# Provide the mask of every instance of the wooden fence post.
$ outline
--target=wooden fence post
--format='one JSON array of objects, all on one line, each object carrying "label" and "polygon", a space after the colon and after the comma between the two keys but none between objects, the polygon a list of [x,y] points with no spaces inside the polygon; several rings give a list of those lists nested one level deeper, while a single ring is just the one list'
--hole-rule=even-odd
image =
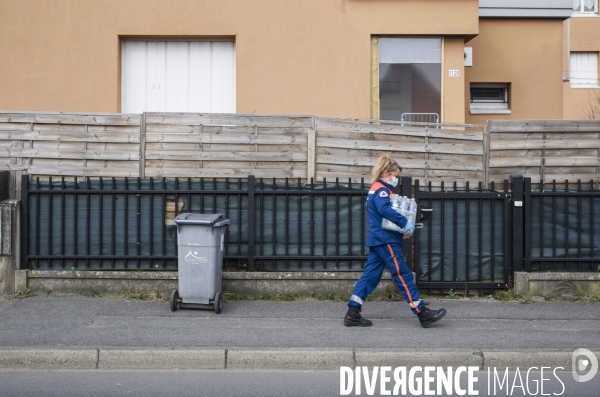
[{"label": "wooden fence post", "polygon": [[[10,164],[16,167],[10,170],[10,180],[9,184],[10,188],[10,192],[9,199],[20,199],[21,195],[21,178],[23,174],[22,165],[23,165],[22,152],[18,156],[11,153]],[[17,151],[22,151],[24,146],[22,140],[12,140],[11,145],[11,149]]]},{"label": "wooden fence post", "polygon": [[484,180],[484,188],[487,189],[489,184],[490,162],[490,145],[492,125],[492,120],[488,121],[488,125],[483,127],[483,156]]},{"label": "wooden fence post", "polygon": [[143,112],[140,116],[140,131],[139,154],[139,178],[145,178],[145,161],[146,139],[146,112]]},{"label": "wooden fence post", "polygon": [[[541,152],[541,156],[540,177],[540,188],[543,189],[543,183],[545,179],[546,167],[546,150],[542,148]],[[547,138],[547,135],[545,131],[542,135],[543,142],[544,141],[545,142]]]},{"label": "wooden fence post", "polygon": [[311,179],[316,182],[317,171],[316,173],[316,158],[317,140],[316,121],[314,116],[313,118],[312,128],[308,132],[307,162],[307,183],[310,183]]},{"label": "wooden fence post", "polygon": [[372,37],[371,40],[371,102],[370,119],[379,119],[380,117],[379,83],[379,48],[378,37]]}]

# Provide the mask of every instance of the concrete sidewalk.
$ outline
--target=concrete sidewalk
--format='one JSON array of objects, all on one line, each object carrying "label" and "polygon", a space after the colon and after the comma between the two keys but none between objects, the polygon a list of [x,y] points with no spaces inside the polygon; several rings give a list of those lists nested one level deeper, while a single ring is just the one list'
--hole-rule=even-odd
[{"label": "concrete sidewalk", "polygon": [[492,300],[429,300],[432,308],[444,307],[449,311],[444,319],[427,330],[422,327],[404,302],[367,302],[362,315],[374,321],[374,326],[369,328],[347,328],[341,322],[347,308],[344,302],[318,301],[273,302],[269,301],[243,301],[224,303],[222,314],[201,310],[170,310],[168,302],[131,301],[119,298],[53,297],[30,297],[22,300],[0,300],[0,368],[81,369],[185,369],[208,368],[338,369],[342,366],[438,366],[521,367],[542,366],[571,368],[571,355],[576,348],[585,348],[600,356],[600,303],[541,302],[532,304],[503,303]]}]

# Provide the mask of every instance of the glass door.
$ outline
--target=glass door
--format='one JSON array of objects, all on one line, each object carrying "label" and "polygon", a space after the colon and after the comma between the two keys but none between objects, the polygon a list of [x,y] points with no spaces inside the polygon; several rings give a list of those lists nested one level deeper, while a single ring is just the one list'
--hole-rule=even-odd
[{"label": "glass door", "polygon": [[379,118],[383,120],[402,120],[402,115],[405,115],[405,121],[436,121],[428,118],[419,118],[419,115],[438,115],[438,120],[441,109],[441,38],[378,38],[379,66],[379,91],[380,109]]}]

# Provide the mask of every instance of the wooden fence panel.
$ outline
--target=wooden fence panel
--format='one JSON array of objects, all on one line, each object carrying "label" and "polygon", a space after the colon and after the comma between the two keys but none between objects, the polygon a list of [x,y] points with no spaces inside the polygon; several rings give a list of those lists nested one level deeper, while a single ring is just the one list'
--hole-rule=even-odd
[{"label": "wooden fence panel", "polygon": [[404,168],[403,174],[419,178],[422,184],[459,183],[500,182],[516,173],[533,178],[533,182],[570,179],[600,182],[600,122],[592,120],[524,120],[490,121],[487,127],[474,125],[407,123],[388,121],[288,115],[195,114],[191,113],[97,114],[62,113],[0,112],[0,170],[10,170],[14,197],[19,195],[20,175],[24,173],[45,178],[50,176],[155,177],[243,177],[250,175],[269,178],[336,179],[358,181],[362,178],[369,179],[369,172],[381,154],[390,153]]},{"label": "wooden fence panel", "polygon": [[[388,153],[403,166],[403,175],[409,175],[420,180],[422,184],[439,185],[443,182],[456,182],[463,187],[467,181],[474,183],[484,180],[484,135],[483,126],[463,126],[460,130],[455,125],[439,128],[424,126],[405,125],[400,122],[386,122],[370,120],[348,120],[318,117],[317,122],[317,155],[316,160],[317,180],[337,178],[344,180],[358,181],[362,178],[369,179],[369,173],[371,168],[383,153]],[[464,127],[470,127],[476,131],[468,130]]]},{"label": "wooden fence panel", "polygon": [[254,115],[232,114],[203,114],[181,113],[147,113],[146,120],[147,124],[160,125],[170,125],[197,126],[201,125],[206,126],[225,126],[252,127],[256,126],[264,128],[272,127],[277,128],[285,127],[308,128],[312,127],[312,116],[306,116],[292,115],[288,116],[282,115]]},{"label": "wooden fence panel", "polygon": [[56,176],[100,176],[104,177],[121,176],[135,177],[139,175],[139,154],[140,114],[112,114],[22,113],[0,112],[0,169],[11,169],[11,197],[20,197],[21,174],[25,172],[30,175],[43,177]]},{"label": "wooden fence panel", "polygon": [[312,116],[272,116],[197,114],[147,113],[145,127],[145,176],[150,177],[245,177],[249,175],[284,178],[308,178],[308,138],[312,123]]},{"label": "wooden fence panel", "polygon": [[534,184],[542,181],[549,182],[553,180],[562,183],[567,179],[574,181],[579,180],[600,182],[600,121],[594,120],[517,120],[513,121],[489,121],[490,140],[489,167],[490,181],[499,181],[509,178],[511,174],[520,174],[527,177],[531,177]]}]

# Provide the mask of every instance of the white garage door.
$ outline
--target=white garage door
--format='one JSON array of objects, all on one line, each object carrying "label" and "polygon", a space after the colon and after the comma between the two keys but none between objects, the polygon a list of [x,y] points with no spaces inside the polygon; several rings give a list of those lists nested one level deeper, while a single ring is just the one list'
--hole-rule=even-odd
[{"label": "white garage door", "polygon": [[153,41],[123,40],[122,45],[122,82],[121,111],[125,113],[158,112],[190,112],[235,113],[235,45],[233,41]]}]

